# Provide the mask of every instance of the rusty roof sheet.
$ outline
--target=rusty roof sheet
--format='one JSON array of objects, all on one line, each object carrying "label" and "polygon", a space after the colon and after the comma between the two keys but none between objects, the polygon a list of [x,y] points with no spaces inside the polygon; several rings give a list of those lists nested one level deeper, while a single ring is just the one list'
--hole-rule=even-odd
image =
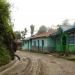
[{"label": "rusty roof sheet", "polygon": [[36,34],[31,37],[32,39],[36,38],[47,37],[51,35],[53,33],[49,32],[44,32],[42,33]]}]

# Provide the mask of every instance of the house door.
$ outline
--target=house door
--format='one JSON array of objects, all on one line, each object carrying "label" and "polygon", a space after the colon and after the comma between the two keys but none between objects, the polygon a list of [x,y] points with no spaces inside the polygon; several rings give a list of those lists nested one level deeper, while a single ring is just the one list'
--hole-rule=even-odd
[{"label": "house door", "polygon": [[28,42],[28,52],[29,50],[29,40]]},{"label": "house door", "polygon": [[42,53],[44,49],[44,40],[42,40]]},{"label": "house door", "polygon": [[38,53],[39,51],[39,39],[38,41]]}]

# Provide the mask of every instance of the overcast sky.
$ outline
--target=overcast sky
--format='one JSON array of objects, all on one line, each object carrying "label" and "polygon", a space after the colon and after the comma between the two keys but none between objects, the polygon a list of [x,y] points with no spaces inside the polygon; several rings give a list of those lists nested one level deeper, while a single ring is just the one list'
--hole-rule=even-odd
[{"label": "overcast sky", "polygon": [[75,0],[9,0],[11,3],[12,9],[11,7],[12,11],[12,14],[11,12],[12,16],[12,20],[14,24],[14,30],[22,30],[26,27],[30,33],[30,26],[31,24],[35,25],[35,30],[36,32],[41,25],[46,25],[47,27],[51,27],[52,25],[56,25],[61,23],[64,19],[68,19],[73,20],[75,19]]}]

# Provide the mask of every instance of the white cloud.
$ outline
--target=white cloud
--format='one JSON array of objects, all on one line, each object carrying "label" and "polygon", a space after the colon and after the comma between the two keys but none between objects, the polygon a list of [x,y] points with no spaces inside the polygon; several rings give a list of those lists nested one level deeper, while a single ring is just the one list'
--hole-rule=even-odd
[{"label": "white cloud", "polygon": [[14,30],[23,30],[26,26],[30,33],[30,29],[29,28],[31,24],[34,24],[36,28],[36,32],[40,26],[41,25],[46,25],[50,27],[52,25],[56,25],[60,23],[65,19],[75,19],[75,8],[74,10],[75,5],[75,1],[73,0],[11,0],[12,6],[14,3],[14,8],[12,8],[12,16],[14,20],[15,18],[14,23]]}]

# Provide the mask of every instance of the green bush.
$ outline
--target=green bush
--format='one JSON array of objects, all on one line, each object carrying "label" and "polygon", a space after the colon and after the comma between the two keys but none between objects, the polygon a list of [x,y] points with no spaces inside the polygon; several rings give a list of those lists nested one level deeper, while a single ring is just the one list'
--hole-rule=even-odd
[{"label": "green bush", "polygon": [[9,52],[6,48],[2,47],[0,47],[0,66],[7,64],[11,61],[11,58]]},{"label": "green bush", "polygon": [[14,59],[14,49],[13,46],[14,48],[13,44],[15,39],[13,31],[11,19],[10,14],[10,5],[7,0],[0,0],[0,66],[4,65],[8,63],[12,60]]}]

